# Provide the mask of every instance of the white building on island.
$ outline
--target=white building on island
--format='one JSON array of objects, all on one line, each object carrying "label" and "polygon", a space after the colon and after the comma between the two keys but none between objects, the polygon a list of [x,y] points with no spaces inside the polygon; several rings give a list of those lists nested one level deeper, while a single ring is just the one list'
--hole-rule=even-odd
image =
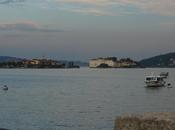
[{"label": "white building on island", "polygon": [[109,57],[111,58],[103,58],[91,59],[89,63],[89,67],[92,68],[96,68],[102,66],[100,67],[105,67],[106,64],[106,67],[117,67],[117,58],[113,57]]},{"label": "white building on island", "polygon": [[89,67],[92,68],[120,68],[124,67],[122,68],[126,67],[124,68],[130,67],[137,66],[137,63],[134,61],[128,58],[124,59],[120,59],[119,61],[116,57],[109,57],[107,58],[103,58],[91,59],[89,63]]}]

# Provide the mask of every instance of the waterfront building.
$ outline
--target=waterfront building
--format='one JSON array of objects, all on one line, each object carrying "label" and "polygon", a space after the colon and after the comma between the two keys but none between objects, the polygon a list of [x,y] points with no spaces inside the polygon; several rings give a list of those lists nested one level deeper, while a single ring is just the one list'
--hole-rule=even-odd
[{"label": "waterfront building", "polygon": [[137,66],[137,62],[134,61],[129,58],[123,59],[118,60],[116,57],[108,57],[106,58],[101,58],[91,59],[89,63],[89,67],[92,68],[128,68],[130,67]]},{"label": "waterfront building", "polygon": [[108,57],[110,58],[103,58],[91,59],[89,63],[89,67],[92,68],[96,68],[101,66],[102,67],[106,67],[104,66],[108,67],[112,67],[116,66],[117,58],[113,57]]}]

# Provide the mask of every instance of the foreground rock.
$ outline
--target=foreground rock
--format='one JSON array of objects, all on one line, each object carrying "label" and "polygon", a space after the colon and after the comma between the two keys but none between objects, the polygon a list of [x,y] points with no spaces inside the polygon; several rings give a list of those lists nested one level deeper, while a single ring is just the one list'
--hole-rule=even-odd
[{"label": "foreground rock", "polygon": [[115,126],[114,130],[175,130],[175,113],[145,113],[147,114],[139,115],[118,117],[115,122]]}]

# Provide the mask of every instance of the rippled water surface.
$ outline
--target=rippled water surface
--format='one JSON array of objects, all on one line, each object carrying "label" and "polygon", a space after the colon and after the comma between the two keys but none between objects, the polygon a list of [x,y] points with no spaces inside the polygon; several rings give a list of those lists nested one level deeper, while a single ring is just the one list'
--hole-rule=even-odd
[{"label": "rippled water surface", "polygon": [[[83,68],[79,69],[7,69],[0,69],[0,84],[2,87],[5,83],[9,88],[8,92],[0,89],[0,128],[6,128],[12,130],[113,130],[115,117],[127,113],[134,113],[162,111],[174,111],[175,109],[175,69],[94,69]],[[146,88],[144,82],[145,76],[148,75],[152,72],[159,73],[163,71],[167,71],[170,72],[170,76],[168,80],[174,87],[170,88],[164,87],[155,89],[151,88]]]}]

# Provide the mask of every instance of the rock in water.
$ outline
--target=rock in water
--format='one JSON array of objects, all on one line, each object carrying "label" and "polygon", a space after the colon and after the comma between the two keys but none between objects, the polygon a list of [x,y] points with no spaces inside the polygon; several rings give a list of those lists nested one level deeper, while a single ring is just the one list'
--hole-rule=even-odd
[{"label": "rock in water", "polygon": [[7,85],[5,85],[1,88],[5,91],[9,90],[8,89]]},{"label": "rock in water", "polygon": [[132,115],[128,116],[118,117],[115,122],[115,126],[114,130],[175,130],[175,113],[145,113],[147,114],[139,115]]}]

